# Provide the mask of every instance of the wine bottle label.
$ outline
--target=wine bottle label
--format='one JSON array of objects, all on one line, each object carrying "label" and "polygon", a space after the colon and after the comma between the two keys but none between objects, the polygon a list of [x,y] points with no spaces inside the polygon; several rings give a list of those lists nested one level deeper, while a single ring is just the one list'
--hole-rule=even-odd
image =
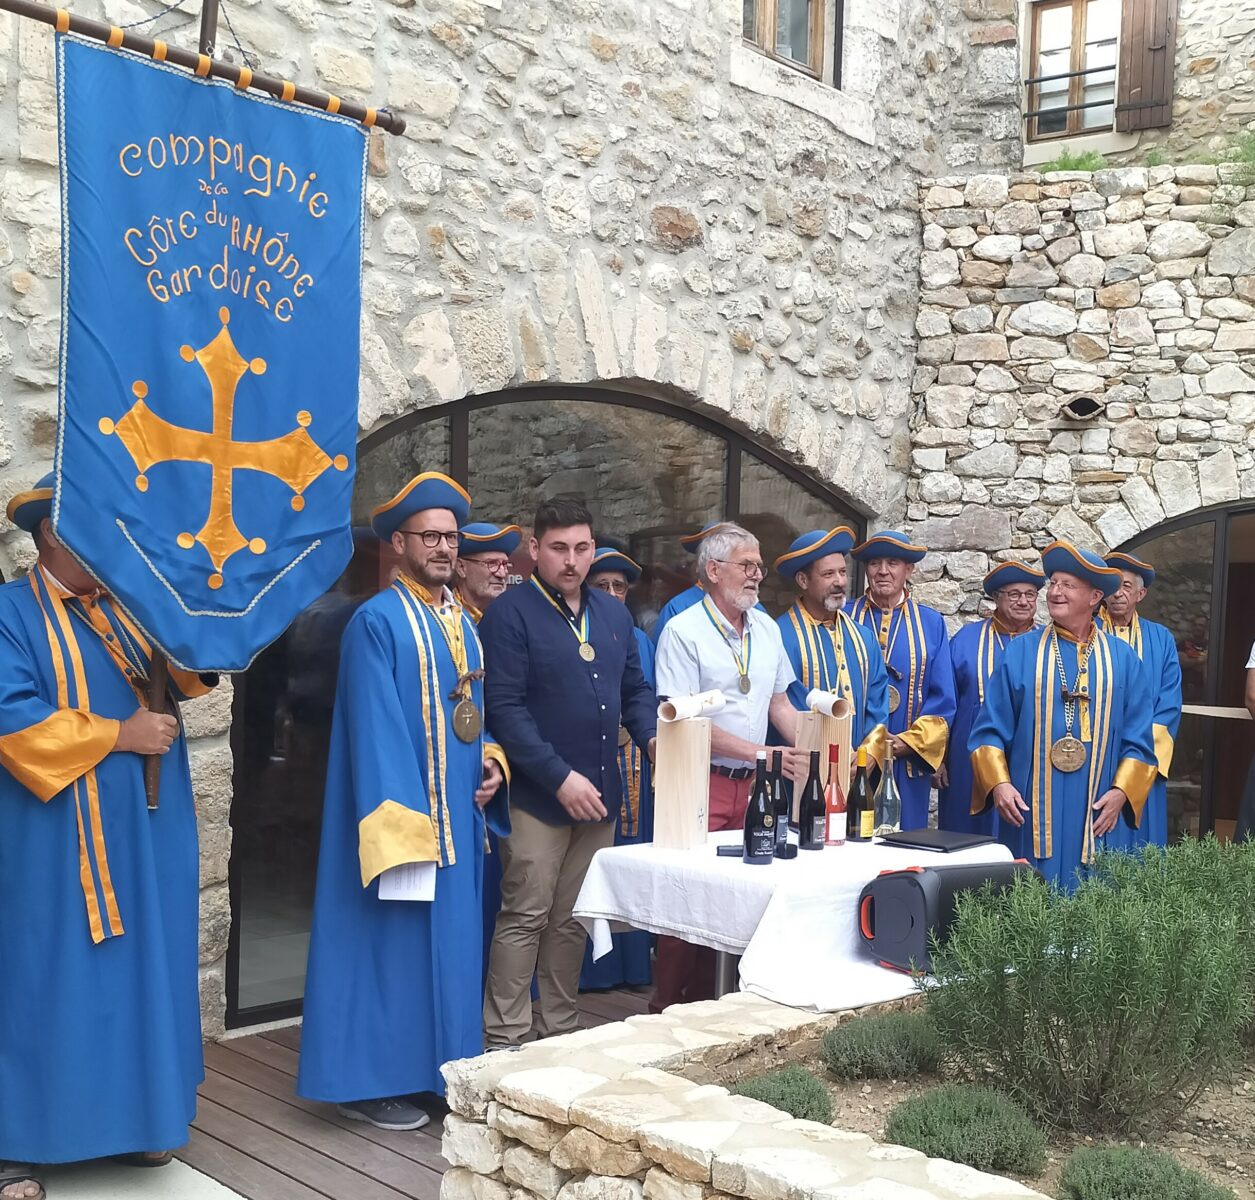
[{"label": "wine bottle label", "polygon": [[813,819],[812,830],[812,840],[816,843],[823,843],[825,839],[826,828],[826,819],[822,816],[818,816]]},{"label": "wine bottle label", "polygon": [[831,843],[838,843],[846,841],[848,812],[835,812],[828,815],[828,833],[827,840]]},{"label": "wine bottle label", "polygon": [[860,827],[861,836],[865,839],[872,839],[874,830],[874,813],[871,808],[866,808],[861,812]]},{"label": "wine bottle label", "polygon": [[771,829],[760,828],[751,830],[747,839],[745,847],[745,858],[753,860],[770,860],[774,855],[774,838]]}]

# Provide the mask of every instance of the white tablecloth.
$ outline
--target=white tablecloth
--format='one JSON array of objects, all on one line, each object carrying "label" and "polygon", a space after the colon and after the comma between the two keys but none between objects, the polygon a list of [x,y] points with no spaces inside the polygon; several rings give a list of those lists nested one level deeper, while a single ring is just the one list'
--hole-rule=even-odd
[{"label": "white tablecloth", "polygon": [[880,844],[849,843],[762,866],[745,865],[739,858],[716,856],[716,845],[741,841],[739,832],[713,833],[706,845],[686,851],[660,849],[650,844],[605,848],[594,856],[573,912],[592,936],[595,958],[609,951],[611,928],[630,927],[673,936],[716,950],[740,955],[741,988],[793,1007],[835,1011],[907,996],[915,989],[909,976],[879,966],[863,946],[857,927],[857,898],[864,884],[886,869],[1010,861],[1011,853],[998,843],[948,854],[892,848]]}]

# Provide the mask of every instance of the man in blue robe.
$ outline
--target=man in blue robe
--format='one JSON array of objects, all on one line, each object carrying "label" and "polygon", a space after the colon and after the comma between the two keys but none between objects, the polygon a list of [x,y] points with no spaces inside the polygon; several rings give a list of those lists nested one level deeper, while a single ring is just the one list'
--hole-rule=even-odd
[{"label": "man in blue robe", "polygon": [[[618,737],[618,757],[623,799],[616,826],[615,846],[651,842],[653,833],[653,800],[651,766],[648,758],[631,739],[626,728],[621,724]],[[612,949],[600,959],[593,961],[591,942],[586,949],[580,980],[580,990],[608,989],[623,986],[645,986],[652,981],[650,961],[652,935],[644,931],[614,932]],[[641,567],[626,554],[607,546],[597,548],[587,577],[589,586],[605,592],[626,605],[629,590],[641,579]],[[640,654],[641,670],[650,689],[655,689],[654,645],[642,629],[635,625],[632,631]]]},{"label": "man in blue robe", "polygon": [[941,613],[912,599],[908,583],[917,563],[927,554],[927,548],[911,543],[901,531],[889,530],[877,533],[851,551],[863,564],[867,575],[867,592],[845,608],[856,622],[871,631],[879,645],[888,675],[888,734],[893,747],[895,776],[902,799],[902,830],[927,828],[933,775],[944,759],[955,705],[947,628]]},{"label": "man in blue robe", "polygon": [[470,498],[458,484],[440,473],[422,473],[372,514],[372,528],[400,557],[400,573],[391,586],[359,607],[344,632],[334,712],[306,989],[298,1093],[307,1098],[339,1103],[341,1115],[387,1129],[417,1129],[429,1117],[410,1097],[423,1092],[443,1093],[442,1063],[481,1053],[482,889],[486,825],[502,836],[509,833],[501,752],[483,733],[482,653],[474,625],[449,592],[459,542],[458,525],[467,520]]},{"label": "man in blue robe", "polygon": [[838,693],[852,707],[851,744],[855,752],[862,746],[878,767],[884,761],[888,704],[888,678],[878,643],[869,629],[856,623],[843,609],[848,579],[846,556],[855,544],[853,531],[843,526],[828,531],[816,530],[801,534],[774,563],[776,571],[794,584],[800,595],[796,603],[777,619],[784,648],[797,678],[787,691],[790,701],[798,711],[806,711],[806,696],[813,690]]},{"label": "man in blue robe", "polygon": [[1105,556],[1107,565],[1121,571],[1121,585],[1107,600],[1098,618],[1104,629],[1131,647],[1144,665],[1149,691],[1145,702],[1151,706],[1154,744],[1158,769],[1140,826],[1134,829],[1126,824],[1121,828],[1131,836],[1130,845],[1145,843],[1166,846],[1168,838],[1166,785],[1182,711],[1182,673],[1175,639],[1166,626],[1140,617],[1138,608],[1156,577],[1154,567],[1122,551]]},{"label": "man in blue robe", "polygon": [[[203,1073],[198,978],[199,871],[196,822],[186,746],[178,715],[150,713],[146,707],[151,650],[143,634],[56,538],[50,521],[53,477],[48,475],[8,504],[8,519],[34,537],[39,560],[26,576],[0,587],[0,956],[9,984],[0,1015],[0,1195],[38,1197],[44,1193],[29,1165],[116,1156],[140,1165],[162,1165],[186,1139]],[[170,668],[174,700],[204,694],[217,680]],[[144,780],[144,757],[162,755],[157,809],[148,809]]]},{"label": "man in blue robe", "polygon": [[[521,542],[521,528],[516,525],[498,526],[488,522],[472,522],[460,528],[458,556],[454,564],[455,580],[454,595],[463,610],[477,627],[490,603],[506,591],[512,556]],[[483,884],[483,974],[486,981],[487,965],[495,923],[501,901],[501,866],[500,849],[496,835],[490,831],[486,849]]]},{"label": "man in blue robe", "polygon": [[[653,642],[656,646],[663,630],[670,619],[690,607],[701,602],[705,592],[702,582],[699,579],[691,585],[668,600],[662,609],[652,631]],[[703,540],[713,532],[731,527],[731,523],[723,521],[709,522],[699,530],[679,539],[681,545],[687,553],[695,556]]]},{"label": "man in blue robe", "polygon": [[994,612],[985,619],[965,625],[951,638],[950,649],[956,699],[955,716],[949,739],[947,759],[939,774],[938,827],[945,830],[989,834],[993,831],[994,813],[991,807],[976,815],[971,812],[972,776],[967,744],[975,716],[984,701],[987,683],[1011,640],[1034,628],[1038,594],[1046,579],[1041,572],[1023,563],[1009,560],[992,569],[983,580],[983,594],[994,602]]},{"label": "man in blue robe", "polygon": [[1156,770],[1146,674],[1133,650],[1094,623],[1097,606],[1119,586],[1120,574],[1096,555],[1057,540],[1043,552],[1050,623],[1014,639],[987,684],[984,704],[976,716],[969,741],[974,783],[971,808],[977,813],[991,803],[997,811],[1000,838],[1017,857],[1028,859],[1051,883],[1071,892],[1121,820],[1137,826]]}]

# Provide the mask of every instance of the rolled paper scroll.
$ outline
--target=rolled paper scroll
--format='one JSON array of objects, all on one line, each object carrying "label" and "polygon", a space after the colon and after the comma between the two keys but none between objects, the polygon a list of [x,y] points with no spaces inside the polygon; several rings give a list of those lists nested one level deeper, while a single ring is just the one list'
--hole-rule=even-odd
[{"label": "rolled paper scroll", "polygon": [[672,698],[659,704],[658,718],[665,722],[670,722],[708,715],[721,709],[726,703],[725,697],[721,691],[710,691],[689,696]]},{"label": "rolled paper scroll", "polygon": [[839,718],[847,716],[852,712],[850,702],[834,692],[812,689],[805,698],[806,709],[813,712],[817,712],[827,716]]}]

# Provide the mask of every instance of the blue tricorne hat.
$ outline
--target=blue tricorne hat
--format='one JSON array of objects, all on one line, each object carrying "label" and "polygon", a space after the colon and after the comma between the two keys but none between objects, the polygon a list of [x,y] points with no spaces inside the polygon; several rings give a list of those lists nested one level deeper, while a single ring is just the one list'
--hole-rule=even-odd
[{"label": "blue tricorne hat", "polygon": [[1126,571],[1138,575],[1142,580],[1145,587],[1149,588],[1154,582],[1156,578],[1156,571],[1151,565],[1126,552],[1112,552],[1106,556],[1105,562],[1109,566],[1121,571]]},{"label": "blue tricorne hat", "polygon": [[775,560],[774,567],[782,575],[790,579],[799,572],[805,570],[817,560],[835,553],[847,554],[854,545],[854,532],[848,526],[840,526],[830,530],[812,530],[801,534],[791,543],[789,549]]},{"label": "blue tricorne hat", "polygon": [[521,528],[516,525],[499,526],[486,522],[475,522],[463,526],[459,531],[459,555],[464,555],[498,552],[509,556],[513,554],[520,544],[522,536]]},{"label": "blue tricorne hat", "polygon": [[51,516],[53,489],[55,476],[53,472],[49,472],[38,480],[32,489],[16,494],[9,502],[6,512],[10,521],[25,532],[33,534],[42,520]]},{"label": "blue tricorne hat", "polygon": [[1044,586],[1046,579],[1042,572],[1016,560],[1012,560],[1000,564],[987,573],[983,581],[983,591],[988,596],[993,597],[997,591],[1012,584],[1021,583],[1039,589]]},{"label": "blue tricorne hat", "polygon": [[880,558],[895,559],[911,563],[919,562],[927,553],[927,548],[913,543],[900,530],[885,530],[874,534],[852,550],[853,557],[865,563]]},{"label": "blue tricorne hat", "polygon": [[612,571],[622,572],[630,583],[636,583],[641,577],[642,569],[637,563],[624,553],[612,547],[597,547],[588,575],[590,579],[595,574]]},{"label": "blue tricorne hat", "polygon": [[1079,549],[1065,541],[1055,541],[1045,548],[1042,554],[1042,564],[1047,577],[1061,572],[1074,575],[1103,592],[1104,596],[1109,596],[1118,590],[1121,580],[1120,570],[1108,566],[1099,555],[1091,551]]},{"label": "blue tricorne hat", "polygon": [[724,528],[729,528],[735,523],[721,520],[708,523],[695,533],[683,536],[679,540],[684,549],[689,553],[696,554],[702,541],[712,533]]},{"label": "blue tricorne hat", "polygon": [[405,485],[395,497],[373,510],[371,517],[371,526],[380,540],[387,541],[406,519],[415,513],[429,509],[446,509],[451,511],[460,526],[468,521],[470,510],[470,495],[464,488],[448,476],[438,472],[425,472],[418,475]]}]

